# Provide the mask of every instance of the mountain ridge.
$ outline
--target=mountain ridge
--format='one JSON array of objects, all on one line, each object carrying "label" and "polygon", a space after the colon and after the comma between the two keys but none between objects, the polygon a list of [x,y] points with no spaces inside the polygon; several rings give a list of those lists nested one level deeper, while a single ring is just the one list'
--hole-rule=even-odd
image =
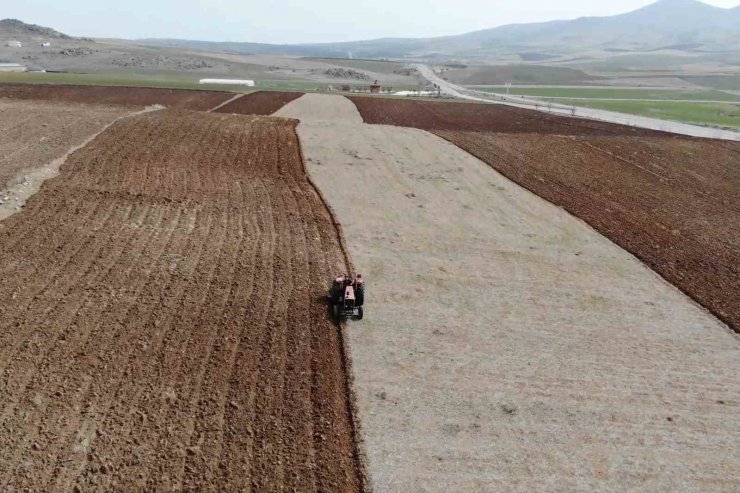
[{"label": "mountain ridge", "polygon": [[[695,53],[713,53],[740,52],[740,5],[730,8],[715,7],[696,0],[659,0],[636,10],[612,16],[591,17],[530,23],[510,24],[457,35],[420,38],[380,38],[368,40],[328,43],[272,44],[249,42],[220,42],[165,38],[153,38],[130,40],[124,42],[153,47],[167,47],[208,51],[223,51],[235,53],[325,57],[440,61],[444,60],[467,61],[506,59],[533,61],[579,56],[593,52],[651,52],[667,50]],[[0,20],[0,31],[25,32],[30,35],[69,37],[52,29],[25,23],[14,19]]]},{"label": "mountain ridge", "polygon": [[541,51],[565,56],[590,50],[621,51],[652,51],[682,47],[686,51],[713,52],[740,51],[740,5],[732,8],[715,7],[696,0],[659,0],[654,3],[630,12],[607,17],[582,17],[571,20],[557,20],[525,24],[510,24],[458,35],[423,38],[388,38],[336,43],[308,43],[291,45],[227,42],[208,42],[193,40],[168,40],[148,39],[135,41],[150,46],[167,46],[186,47],[205,50],[226,50],[240,53],[343,57],[407,59],[427,59],[444,58],[460,60],[472,60],[509,54],[518,55]]}]

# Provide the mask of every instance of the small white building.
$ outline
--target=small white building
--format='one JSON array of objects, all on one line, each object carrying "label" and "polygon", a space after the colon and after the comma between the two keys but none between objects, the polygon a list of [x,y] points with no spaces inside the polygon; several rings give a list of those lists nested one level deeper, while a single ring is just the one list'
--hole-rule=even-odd
[{"label": "small white building", "polygon": [[18,48],[22,48],[22,43],[19,41],[13,40],[11,40],[7,42],[7,46],[9,47]]},{"label": "small white building", "polygon": [[15,63],[0,63],[0,72],[25,72],[28,70],[25,66]]},{"label": "small white building", "polygon": [[249,80],[227,79],[201,79],[198,84],[208,84],[231,85],[240,85],[250,87],[255,87],[255,83],[254,80]]}]

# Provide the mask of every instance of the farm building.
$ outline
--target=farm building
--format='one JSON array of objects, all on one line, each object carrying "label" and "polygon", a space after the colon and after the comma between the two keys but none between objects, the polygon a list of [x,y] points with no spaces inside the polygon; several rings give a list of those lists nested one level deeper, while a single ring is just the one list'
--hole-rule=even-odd
[{"label": "farm building", "polygon": [[252,80],[225,79],[201,79],[198,84],[209,84],[232,85],[241,85],[249,87],[254,87],[256,83]]},{"label": "farm building", "polygon": [[22,43],[19,41],[13,40],[11,40],[7,42],[7,46],[9,47],[18,48],[22,48]]},{"label": "farm building", "polygon": [[0,63],[0,72],[24,72],[27,70],[25,66],[15,63]]}]

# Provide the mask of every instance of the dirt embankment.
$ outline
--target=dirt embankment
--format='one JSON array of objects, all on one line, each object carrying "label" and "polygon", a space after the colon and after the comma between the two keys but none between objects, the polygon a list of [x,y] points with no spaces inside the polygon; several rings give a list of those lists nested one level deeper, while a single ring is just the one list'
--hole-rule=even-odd
[{"label": "dirt embankment", "polygon": [[251,115],[271,115],[282,108],[286,104],[300,97],[304,93],[296,92],[259,91],[241,97],[215,110],[215,112],[222,113],[242,114]]},{"label": "dirt embankment", "polygon": [[134,106],[142,107],[157,104],[176,109],[185,109],[197,111],[206,111],[229,99],[233,94],[226,92],[129,87],[87,86],[39,84],[0,84],[0,97],[25,100],[32,99],[68,102]]},{"label": "dirt embankment", "polygon": [[396,100],[364,97],[353,97],[365,121],[429,129],[489,164],[508,178],[584,220],[598,231],[642,260],[667,280],[678,287],[738,331],[740,327],[740,178],[740,146],[736,143],[681,137],[606,123],[544,115],[536,112],[495,105]]},{"label": "dirt embankment", "polygon": [[339,335],[323,303],[327,278],[346,268],[337,233],[327,210],[305,177],[293,120],[164,111],[120,121],[71,157],[58,177],[48,181],[22,212],[0,223],[0,453],[0,490],[86,490],[359,491],[361,486]]},{"label": "dirt embankment", "polygon": [[402,126],[431,130],[453,130],[484,131],[508,133],[527,133],[588,136],[615,135],[633,136],[668,135],[659,132],[626,126],[581,119],[568,118],[504,105],[395,99],[361,96],[349,97],[358,108],[366,123]]}]

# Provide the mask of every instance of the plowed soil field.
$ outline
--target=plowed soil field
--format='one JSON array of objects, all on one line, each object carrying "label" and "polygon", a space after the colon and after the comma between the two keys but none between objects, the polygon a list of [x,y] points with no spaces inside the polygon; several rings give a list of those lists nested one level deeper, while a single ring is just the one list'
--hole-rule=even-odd
[{"label": "plowed soil field", "polygon": [[577,138],[555,136],[436,131],[438,135],[454,143],[492,166],[508,178],[584,220],[601,233],[642,260],[663,277],[689,295],[740,333],[740,144],[704,139],[648,137],[634,138],[621,137]]},{"label": "plowed soil field", "polygon": [[566,135],[622,135],[629,136],[666,135],[659,132],[614,124],[564,117],[502,105],[452,102],[441,102],[359,96],[349,97],[356,105],[366,123],[402,126],[430,130],[453,130],[486,131],[509,133],[528,133]]},{"label": "plowed soil field", "polygon": [[300,97],[304,93],[294,92],[259,91],[241,97],[230,103],[216,110],[216,112],[252,115],[271,115],[280,109],[286,104]]},{"label": "plowed soil field", "polygon": [[206,111],[231,98],[234,94],[226,92],[169,89],[131,87],[85,86],[40,84],[0,84],[0,97],[5,98],[20,99],[51,100],[65,102],[137,106],[141,107],[157,104],[176,109],[185,109],[197,111]]},{"label": "plowed soil field", "polygon": [[22,171],[33,169],[48,163],[67,152],[70,148],[81,143],[118,117],[125,114],[126,110],[119,107],[57,103],[46,101],[16,101],[8,99],[0,99],[0,191],[12,179],[17,177]]},{"label": "plowed soil field", "polygon": [[330,274],[348,269],[332,217],[305,175],[293,120],[164,111],[122,120],[70,157],[59,176],[48,181],[23,212],[0,223],[0,441],[0,491],[70,491],[77,486],[83,491],[358,491],[362,477],[356,449],[341,333],[328,317],[323,298]]}]

